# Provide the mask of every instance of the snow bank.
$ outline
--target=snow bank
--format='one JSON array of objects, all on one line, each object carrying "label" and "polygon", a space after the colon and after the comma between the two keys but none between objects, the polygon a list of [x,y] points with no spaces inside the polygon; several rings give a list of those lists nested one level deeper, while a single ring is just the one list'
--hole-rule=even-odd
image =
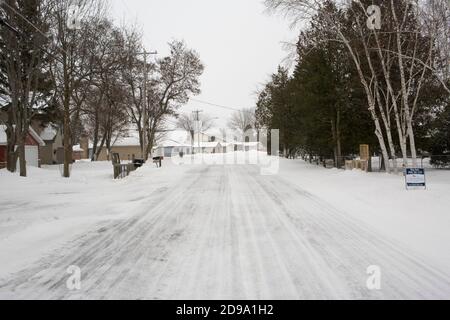
[{"label": "snow bank", "polygon": [[113,180],[113,170],[110,162],[94,162],[80,161],[73,165],[70,179],[62,178],[60,166],[46,166],[41,169],[32,167],[27,167],[28,177],[23,179],[17,173],[12,174],[5,170],[0,170],[0,262],[0,278],[4,277],[51,251],[103,221],[115,219],[124,219],[139,207],[139,202],[145,199],[146,194],[171,183],[179,178],[185,168],[181,166],[173,166],[169,164],[158,170],[150,163],[122,180]]},{"label": "snow bank", "polygon": [[402,174],[397,175],[381,173],[366,173],[358,170],[346,171],[335,169],[327,169],[306,163],[300,160],[290,160],[282,159],[279,175],[284,178],[324,200],[344,212],[356,218],[365,222],[387,236],[402,242],[414,250],[433,261],[445,270],[450,270],[450,251],[447,247],[450,243],[450,171],[440,170],[430,170],[426,171],[428,190],[406,190],[404,178]]}]

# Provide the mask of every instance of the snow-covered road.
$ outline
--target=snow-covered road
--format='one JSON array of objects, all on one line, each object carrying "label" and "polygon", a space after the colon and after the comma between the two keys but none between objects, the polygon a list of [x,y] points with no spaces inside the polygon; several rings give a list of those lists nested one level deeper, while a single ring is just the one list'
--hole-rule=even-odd
[{"label": "snow-covered road", "polygon": [[[328,299],[383,299],[450,298],[450,274],[435,269],[434,265],[400,243],[379,233],[368,225],[333,206],[319,195],[313,195],[291,181],[280,176],[261,176],[258,167],[249,165],[227,166],[192,166],[166,185],[141,192],[133,201],[133,212],[120,218],[102,222],[22,270],[0,281],[0,298],[98,299]],[[66,271],[71,264],[80,267],[82,274],[81,291],[69,291],[65,285],[69,276]],[[371,264],[381,267],[381,290],[369,290],[366,285],[367,269]]]}]

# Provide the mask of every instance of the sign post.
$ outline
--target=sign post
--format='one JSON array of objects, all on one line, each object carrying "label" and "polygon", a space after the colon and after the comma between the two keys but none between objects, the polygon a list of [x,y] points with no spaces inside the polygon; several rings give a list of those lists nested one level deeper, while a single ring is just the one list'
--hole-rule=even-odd
[{"label": "sign post", "polygon": [[426,189],[426,185],[425,170],[424,168],[406,168],[405,171],[405,178],[406,188],[407,190],[414,189]]}]

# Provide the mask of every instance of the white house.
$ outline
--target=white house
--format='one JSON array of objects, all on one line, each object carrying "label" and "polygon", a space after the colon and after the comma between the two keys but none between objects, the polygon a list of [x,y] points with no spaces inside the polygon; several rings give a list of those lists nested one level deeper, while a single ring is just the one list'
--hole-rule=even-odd
[{"label": "white house", "polygon": [[215,142],[201,142],[194,145],[194,152],[197,153],[207,153],[211,154],[220,153],[224,153],[224,149],[221,143],[217,141]]},{"label": "white house", "polygon": [[159,156],[168,157],[177,156],[181,153],[186,154],[192,154],[192,142],[189,134],[185,131],[179,130],[174,131],[169,131],[162,137],[157,141],[157,145],[153,148],[152,153],[152,157]]}]

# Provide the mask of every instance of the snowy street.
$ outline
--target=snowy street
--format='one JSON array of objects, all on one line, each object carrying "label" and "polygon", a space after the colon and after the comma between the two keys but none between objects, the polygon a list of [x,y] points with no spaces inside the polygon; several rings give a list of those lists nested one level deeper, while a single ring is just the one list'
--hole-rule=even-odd
[{"label": "snowy street", "polygon": [[[385,185],[369,186],[365,193],[383,189],[388,194],[398,186],[398,193],[389,199],[420,201],[422,197],[435,197],[437,205],[426,212],[410,210],[409,218],[393,204],[388,204],[393,210],[380,213],[364,212],[364,206],[378,200],[350,190],[344,181],[355,181],[350,185],[357,186],[360,177],[367,174],[322,169],[299,161],[282,160],[280,174],[271,176],[262,176],[257,165],[212,165],[178,166],[167,161],[161,170],[148,165],[120,182],[110,180],[110,163],[104,164],[104,176],[92,177],[89,170],[90,163],[82,163],[73,170],[76,183],[65,184],[54,169],[34,169],[28,182],[30,193],[35,184],[41,184],[37,195],[28,202],[19,190],[22,181],[1,171],[2,182],[0,197],[0,261],[0,298],[15,299],[344,299],[450,299],[450,283],[448,243],[449,216],[439,208],[448,204],[449,198],[438,195],[449,191],[448,172],[440,173],[445,182],[430,177],[431,191],[409,193],[401,189],[402,177],[380,174],[365,179],[371,182],[385,180]],[[381,290],[369,290],[366,285],[367,268],[374,264],[381,268]],[[66,284],[69,275],[66,270],[71,264],[81,269],[81,290],[69,291]],[[59,183],[52,186],[42,184],[50,175]],[[333,175],[340,175],[341,187],[333,186]],[[426,216],[433,222],[421,222]]]}]

